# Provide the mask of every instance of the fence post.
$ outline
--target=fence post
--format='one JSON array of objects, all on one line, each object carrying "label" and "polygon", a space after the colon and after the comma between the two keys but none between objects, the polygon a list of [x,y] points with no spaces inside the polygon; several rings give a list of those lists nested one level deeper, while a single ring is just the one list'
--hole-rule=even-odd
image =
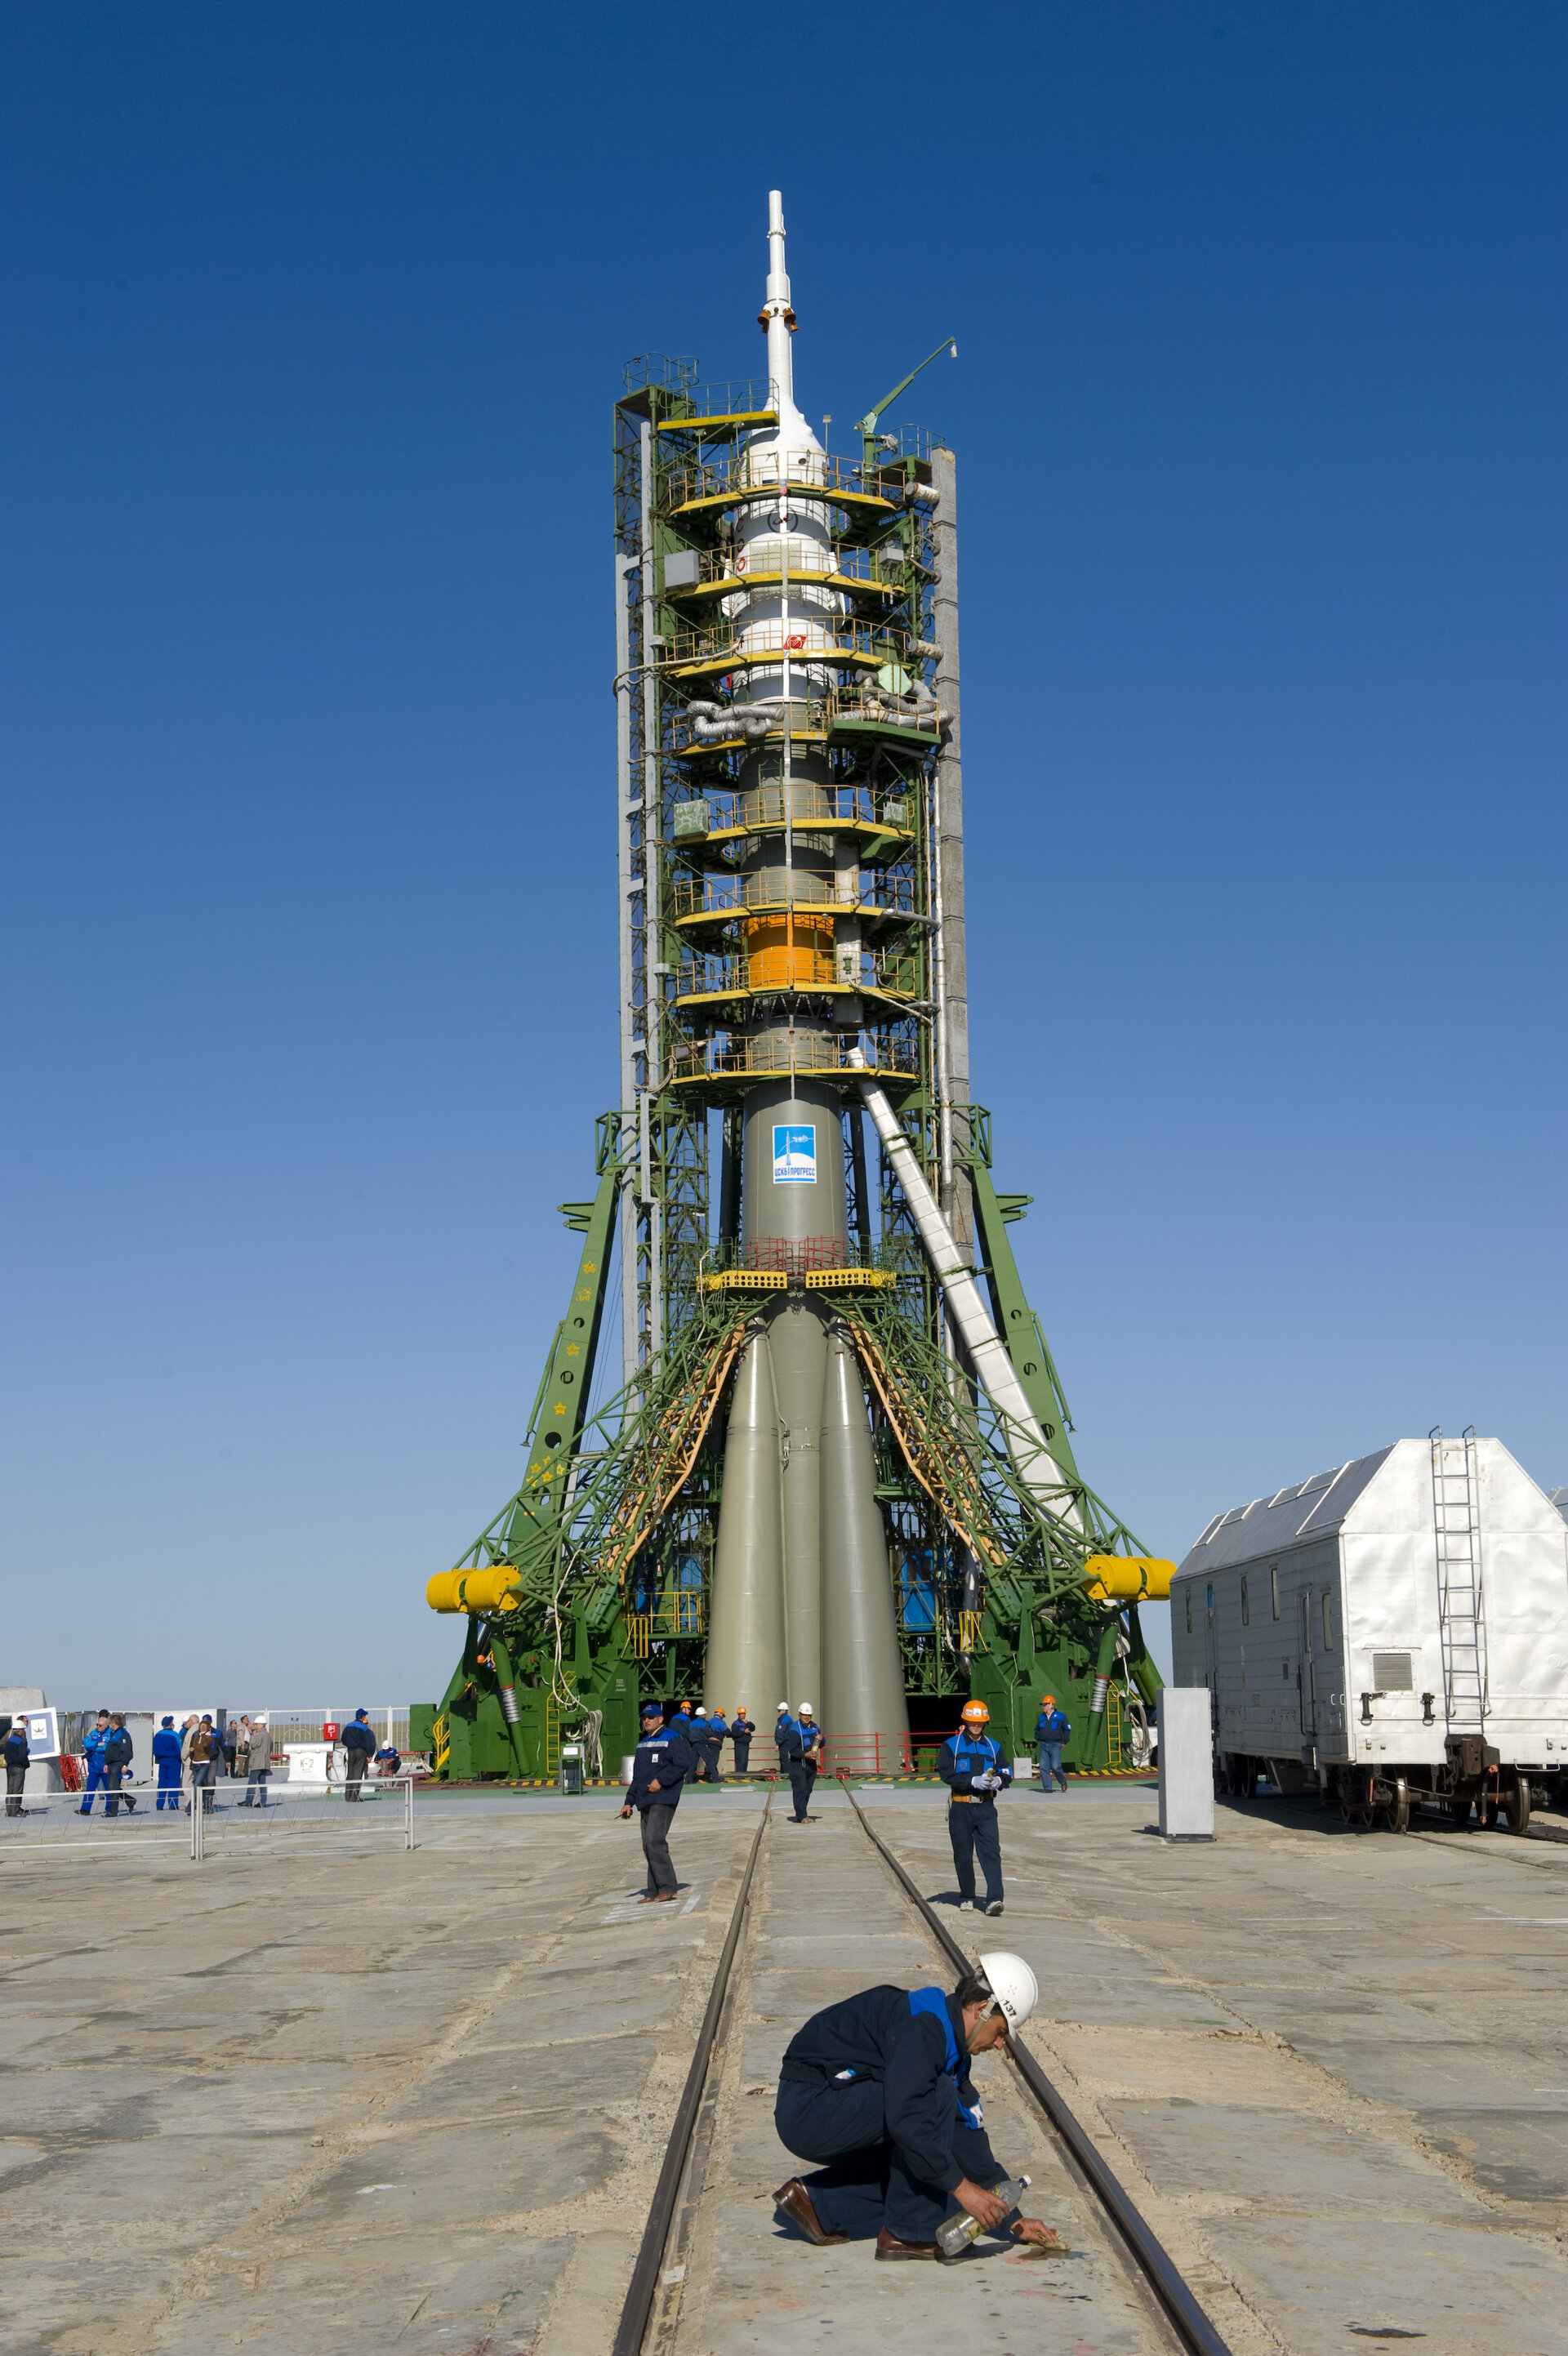
[{"label": "fence post", "polygon": [[204,1857],[202,1801],[201,1789],[193,1778],[191,1788],[191,1861],[200,1863]]},{"label": "fence post", "polygon": [[414,1846],[413,1803],[413,1779],[410,1777],[405,1780],[405,1849],[412,1852]]}]

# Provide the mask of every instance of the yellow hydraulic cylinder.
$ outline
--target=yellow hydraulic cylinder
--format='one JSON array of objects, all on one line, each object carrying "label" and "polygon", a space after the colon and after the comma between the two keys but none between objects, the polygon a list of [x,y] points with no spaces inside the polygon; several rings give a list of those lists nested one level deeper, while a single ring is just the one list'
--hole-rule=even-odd
[{"label": "yellow hydraulic cylinder", "polygon": [[1171,1581],[1177,1567],[1166,1559],[1095,1554],[1089,1557],[1085,1566],[1088,1595],[1094,1601],[1168,1601]]},{"label": "yellow hydraulic cylinder", "polygon": [[427,1581],[426,1599],[429,1607],[437,1612],[481,1614],[516,1608],[522,1599],[519,1575],[511,1565],[499,1564],[456,1569],[435,1574]]}]

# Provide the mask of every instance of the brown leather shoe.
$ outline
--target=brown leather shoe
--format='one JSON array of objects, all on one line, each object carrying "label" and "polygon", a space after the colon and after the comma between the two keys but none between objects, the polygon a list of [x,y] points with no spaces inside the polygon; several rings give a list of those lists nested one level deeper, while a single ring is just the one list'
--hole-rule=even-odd
[{"label": "brown leather shoe", "polygon": [[811,2243],[819,2246],[835,2245],[847,2242],[847,2234],[829,2233],[822,2227],[805,2185],[799,2179],[789,2179],[774,2194],[777,2209],[803,2233]]},{"label": "brown leather shoe", "polygon": [[934,2260],[937,2254],[935,2243],[912,2243],[900,2240],[884,2227],[878,2232],[875,2254],[876,2261],[914,2260]]}]

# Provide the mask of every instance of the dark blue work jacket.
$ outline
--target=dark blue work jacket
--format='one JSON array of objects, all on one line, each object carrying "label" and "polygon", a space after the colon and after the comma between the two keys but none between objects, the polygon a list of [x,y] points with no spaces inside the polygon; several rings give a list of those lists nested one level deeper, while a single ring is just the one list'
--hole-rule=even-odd
[{"label": "dark blue work jacket", "polygon": [[[630,1804],[642,1811],[653,1806],[675,1806],[684,1781],[694,1772],[695,1759],[679,1720],[640,1739],[634,1753],[633,1774],[628,1795]],[[649,1788],[656,1779],[660,1787],[656,1792]]]},{"label": "dark blue work jacket", "polygon": [[182,1754],[180,1736],[174,1729],[160,1729],[155,1733],[152,1742],[152,1755],[157,1765],[160,1782],[166,1783],[178,1783]]},{"label": "dark blue work jacket", "polygon": [[935,1987],[908,1990],[879,1985],[816,2014],[799,2030],[785,2052],[783,2078],[818,2083],[863,2077],[884,2084],[886,2129],[917,2176],[950,2193],[966,2172],[953,2154],[953,2129],[960,2124],[979,2128],[983,2117],[972,2082],[960,2010],[947,1991]]},{"label": "dark blue work jacket", "polygon": [[940,1748],[936,1771],[954,1794],[971,1794],[975,1804],[993,1804],[997,1795],[995,1791],[974,1793],[972,1781],[975,1774],[1000,1773],[1004,1790],[1012,1781],[1012,1770],[1004,1761],[1000,1745],[989,1736],[972,1737],[962,1730]]},{"label": "dark blue work jacket", "polygon": [[5,1739],[4,1754],[7,1766],[27,1767],[31,1762],[26,1726],[17,1722],[11,1729]]},{"label": "dark blue work jacket", "polygon": [[1036,1742],[1064,1742],[1070,1737],[1070,1724],[1065,1713],[1057,1708],[1048,1713],[1042,1710],[1037,1719],[1035,1731]]}]

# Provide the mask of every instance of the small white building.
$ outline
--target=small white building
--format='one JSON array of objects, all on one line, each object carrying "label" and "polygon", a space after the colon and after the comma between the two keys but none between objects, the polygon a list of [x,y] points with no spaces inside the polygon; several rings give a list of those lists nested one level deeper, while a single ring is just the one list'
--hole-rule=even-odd
[{"label": "small white building", "polygon": [[1412,1796],[1436,1799],[1460,1811],[1505,1809],[1518,1829],[1528,1821],[1531,1785],[1554,1790],[1568,1763],[1568,1529],[1560,1512],[1497,1439],[1406,1440],[1214,1517],[1181,1565],[1171,1587],[1175,1682],[1210,1689],[1218,1758],[1232,1789],[1252,1789],[1260,1771],[1286,1792],[1315,1782],[1357,1818],[1377,1814],[1402,1829]]}]

